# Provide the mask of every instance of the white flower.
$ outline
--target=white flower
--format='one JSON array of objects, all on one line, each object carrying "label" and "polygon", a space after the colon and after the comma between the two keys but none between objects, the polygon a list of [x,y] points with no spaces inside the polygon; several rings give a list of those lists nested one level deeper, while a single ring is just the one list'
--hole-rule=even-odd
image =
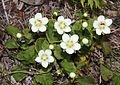
[{"label": "white flower", "polygon": [[95,20],[93,24],[94,28],[96,28],[96,34],[101,35],[101,33],[107,34],[111,34],[109,33],[111,32],[109,27],[112,23],[112,19],[104,19],[106,18],[102,15],[100,15],[97,20]]},{"label": "white flower", "polygon": [[52,13],[56,16],[59,14],[56,12]]},{"label": "white flower", "polygon": [[87,22],[83,22],[82,25],[85,29],[88,25],[88,23]]},{"label": "white flower", "polygon": [[86,13],[84,13],[83,16],[86,17],[89,15]]},{"label": "white flower", "polygon": [[54,45],[50,44],[52,45],[49,45],[49,49],[54,49]]},{"label": "white flower", "polygon": [[35,61],[39,63],[41,63],[44,68],[47,68],[48,64],[49,63],[55,62],[54,61],[53,55],[52,57],[51,54],[52,56],[52,51],[50,50],[44,50],[46,51],[40,50],[38,54],[38,57],[36,57]]},{"label": "white flower", "polygon": [[69,26],[71,23],[71,19],[68,18],[66,19],[65,20],[63,16],[59,16],[57,20],[54,25],[54,26],[58,33],[59,34],[61,35],[62,34],[65,32],[70,32],[71,30],[70,26]]},{"label": "white flower", "polygon": [[22,36],[22,34],[21,33],[17,33],[16,37],[17,35],[17,38],[21,38]]},{"label": "white flower", "polygon": [[82,40],[83,44],[88,44],[88,39],[87,38],[83,38]]},{"label": "white flower", "polygon": [[73,54],[75,50],[79,50],[81,47],[81,46],[78,42],[79,37],[77,37],[79,36],[75,34],[71,36],[70,36],[67,34],[63,34],[62,38],[63,42],[62,41],[60,45],[61,47],[61,48],[65,49],[68,54]]},{"label": "white flower", "polygon": [[48,18],[44,17],[43,18],[41,13],[37,13],[33,19],[32,17],[29,21],[29,23],[33,26],[31,28],[33,32],[38,32],[36,31],[45,32],[46,30],[46,26],[45,26],[48,22]]},{"label": "white flower", "polygon": [[77,75],[73,72],[71,72],[69,76],[72,78],[75,78],[76,76]]}]

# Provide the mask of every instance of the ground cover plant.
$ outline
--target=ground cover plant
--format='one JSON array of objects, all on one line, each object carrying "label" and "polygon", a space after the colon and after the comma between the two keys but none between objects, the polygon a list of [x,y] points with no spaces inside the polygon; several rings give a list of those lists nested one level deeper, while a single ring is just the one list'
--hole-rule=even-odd
[{"label": "ground cover plant", "polygon": [[[120,85],[120,73],[119,65],[120,67],[119,60],[119,48],[117,52],[112,49],[109,39],[110,36],[113,32],[112,28],[115,22],[111,17],[101,13],[96,14],[95,10],[103,10],[102,6],[106,4],[104,0],[76,0],[65,1],[61,0],[57,1],[56,5],[54,6],[55,1],[50,0],[49,2],[44,1],[40,3],[39,0],[33,3],[31,2],[21,0],[21,3],[34,8],[27,8],[33,10],[41,8],[41,9],[34,12],[29,12],[29,13],[23,22],[20,22],[19,19],[14,22],[11,18],[11,22],[7,19],[8,23],[5,25],[5,29],[2,32],[6,34],[7,38],[3,40],[1,46],[3,45],[4,51],[1,50],[1,62],[3,57],[5,57],[4,52],[7,52],[7,56],[14,61],[12,66],[8,67],[6,71],[5,64],[1,63],[0,66],[0,82],[2,85],[6,84],[9,85],[10,83],[14,85],[18,84],[23,85],[23,84],[28,85],[103,85]],[[24,13],[20,10],[26,10],[21,9],[23,5],[20,4],[18,10],[18,16],[23,18]],[[70,10],[66,9],[66,6],[74,6],[75,10],[71,10],[72,12],[70,15]],[[18,20],[21,26],[14,25]],[[60,10],[60,6],[63,5],[64,9]],[[46,10],[42,11],[42,5]],[[3,8],[5,2],[2,0]],[[4,7],[4,13],[7,11]],[[50,10],[47,6],[51,6]],[[117,65],[113,65],[113,63],[117,63]],[[114,66],[118,66],[117,70]],[[5,14],[7,18],[9,16]],[[13,1],[15,3],[19,3],[14,1]],[[51,12],[48,12],[48,8],[49,10]],[[48,5],[43,5],[46,4]],[[77,9],[80,8],[82,9]]]}]

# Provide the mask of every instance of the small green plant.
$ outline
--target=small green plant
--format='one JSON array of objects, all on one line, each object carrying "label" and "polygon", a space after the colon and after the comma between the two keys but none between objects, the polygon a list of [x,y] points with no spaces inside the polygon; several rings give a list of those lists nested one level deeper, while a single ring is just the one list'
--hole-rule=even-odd
[{"label": "small green plant", "polygon": [[[80,75],[80,69],[84,66],[89,65],[90,62],[86,59],[91,53],[93,49],[94,51],[94,45],[96,45],[97,41],[100,40],[102,41],[102,37],[100,35],[104,36],[106,34],[110,34],[110,30],[109,26],[113,23],[111,19],[107,19],[102,15],[100,15],[97,19],[96,17],[92,18],[88,18],[86,14],[83,15],[81,19],[73,23],[72,20],[63,16],[58,16],[57,20],[55,19],[48,19],[47,17],[43,17],[41,13],[37,13],[34,17],[29,20],[29,21],[31,25],[31,29],[26,29],[20,30],[15,27],[11,26],[7,26],[6,30],[11,36],[11,38],[5,42],[5,44],[6,48],[11,49],[16,48],[20,49],[16,57],[17,60],[21,62],[24,66],[16,66],[13,68],[13,72],[11,73],[16,80],[16,81],[20,81],[27,77],[29,75],[34,77],[34,83],[35,85],[39,84],[46,85],[53,85],[53,78],[51,74],[54,70],[57,75],[57,76],[62,77],[64,73],[64,75],[70,80],[65,82],[67,85],[72,84],[78,84],[85,85],[96,84],[96,83],[95,79],[90,77],[91,76],[84,76]],[[110,78],[109,75],[111,75],[111,71],[109,70],[104,66],[103,67],[104,62],[100,60],[100,68],[101,74],[104,80],[108,80]],[[27,71],[31,69],[31,72]],[[94,2],[96,1],[98,0],[94,0]],[[31,68],[28,67],[31,66]]]},{"label": "small green plant", "polygon": [[102,2],[102,0],[80,0],[80,2],[84,8],[84,4],[87,3],[90,7],[92,10],[94,6],[96,8],[101,8],[101,6],[100,6]]},{"label": "small green plant", "polygon": [[80,3],[82,6],[83,7],[89,6],[91,9],[96,8],[101,8],[103,0],[70,0],[75,3],[81,2]]}]

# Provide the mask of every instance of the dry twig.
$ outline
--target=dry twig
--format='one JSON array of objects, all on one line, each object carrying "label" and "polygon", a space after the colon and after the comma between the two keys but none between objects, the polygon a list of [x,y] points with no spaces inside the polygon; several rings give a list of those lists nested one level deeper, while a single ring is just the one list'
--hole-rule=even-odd
[{"label": "dry twig", "polygon": [[4,11],[6,18],[8,25],[9,23],[8,15],[7,14],[5,5],[4,0],[2,0],[2,3]]}]

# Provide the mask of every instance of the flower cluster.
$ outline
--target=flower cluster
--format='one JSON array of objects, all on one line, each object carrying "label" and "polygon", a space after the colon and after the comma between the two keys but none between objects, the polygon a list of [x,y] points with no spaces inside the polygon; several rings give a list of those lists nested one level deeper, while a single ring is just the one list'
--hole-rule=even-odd
[{"label": "flower cluster", "polygon": [[[70,25],[71,25],[72,22],[71,19],[67,18],[66,19],[62,16],[59,16],[57,20],[54,24],[54,27],[58,34],[62,36],[62,40],[60,44],[60,46],[64,51],[65,49],[66,53],[71,54],[75,53],[75,52],[80,50],[81,48],[81,46],[79,42],[79,36],[76,34],[67,34],[72,30]],[[97,20],[96,19],[93,23],[93,26],[96,30],[96,34],[101,35],[102,33],[107,34],[111,33],[110,32],[110,28],[109,27],[112,23],[112,19],[104,19],[106,18],[102,15],[100,15]],[[54,61],[54,59],[52,55],[52,51],[50,50],[54,50],[54,45],[51,44],[49,47],[49,49],[45,50],[40,50],[38,53],[38,55],[35,60],[36,62],[41,63],[41,65],[45,68],[47,68],[49,63],[55,62]],[[32,17],[29,21],[32,26],[31,29],[34,32],[39,32],[37,31],[44,32],[47,30],[46,26],[48,22],[48,18],[44,17],[43,18],[41,13],[37,13],[33,19]],[[82,41],[82,43],[86,45],[87,43],[88,45],[89,41],[87,38],[83,38]],[[84,23],[81,23],[83,28],[87,28],[89,26],[87,22],[82,22]],[[86,13],[85,12],[84,17],[86,17],[89,15]],[[18,35],[17,35],[18,37],[20,36]]]}]

